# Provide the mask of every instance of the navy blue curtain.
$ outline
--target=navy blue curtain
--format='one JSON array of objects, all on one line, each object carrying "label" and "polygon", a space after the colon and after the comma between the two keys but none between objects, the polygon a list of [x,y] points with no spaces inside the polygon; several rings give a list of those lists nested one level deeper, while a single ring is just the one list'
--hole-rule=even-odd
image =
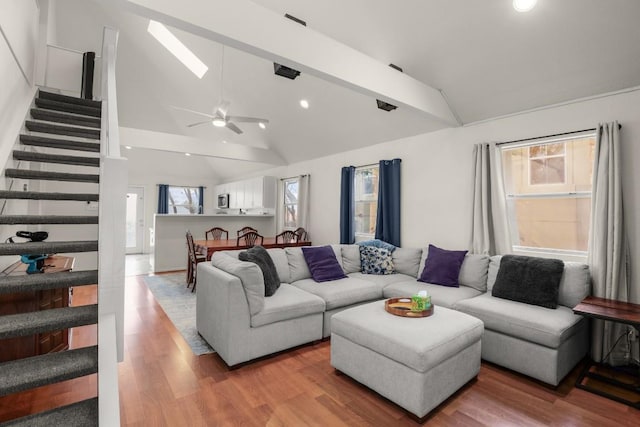
[{"label": "navy blue curtain", "polygon": [[395,159],[391,160],[381,160],[379,163],[379,183],[377,215],[375,238],[382,240],[398,247],[400,246],[400,193],[401,171],[401,159]]},{"label": "navy blue curtain", "polygon": [[342,167],[341,176],[340,216],[340,244],[351,244],[355,242],[355,226],[354,219],[355,211],[354,188],[355,166]]},{"label": "navy blue curtain", "polygon": [[199,207],[198,214],[203,214],[204,198],[204,188],[205,187],[201,186],[199,188]]},{"label": "navy blue curtain", "polygon": [[157,213],[160,214],[168,214],[169,199],[168,194],[169,185],[159,184],[158,202],[158,206]]}]

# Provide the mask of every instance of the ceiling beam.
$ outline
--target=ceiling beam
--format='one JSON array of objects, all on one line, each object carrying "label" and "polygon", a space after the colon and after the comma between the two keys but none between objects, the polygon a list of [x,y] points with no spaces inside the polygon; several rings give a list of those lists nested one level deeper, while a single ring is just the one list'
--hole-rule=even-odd
[{"label": "ceiling beam", "polygon": [[280,166],[287,164],[280,156],[271,150],[255,147],[250,147],[234,143],[225,143],[194,138],[185,136],[127,127],[119,127],[121,145],[136,148],[140,148],[179,153],[188,153],[195,155],[253,162]]},{"label": "ceiling beam", "polygon": [[287,66],[350,89],[395,105],[414,109],[449,126],[460,125],[441,92],[360,52],[310,28],[298,24],[266,8],[247,0],[123,0],[124,5],[135,13],[171,26]]}]

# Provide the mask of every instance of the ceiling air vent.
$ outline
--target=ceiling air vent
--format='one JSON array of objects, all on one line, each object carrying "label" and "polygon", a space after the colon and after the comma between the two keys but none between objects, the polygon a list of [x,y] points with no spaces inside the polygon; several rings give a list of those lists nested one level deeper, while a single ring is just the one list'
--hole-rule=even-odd
[{"label": "ceiling air vent", "polygon": [[[281,64],[275,63],[274,61],[274,73],[277,75],[288,78],[293,80],[294,79],[301,74],[300,71],[294,69]],[[306,22],[289,14],[285,14],[285,17],[306,27]]]},{"label": "ceiling air vent", "polygon": [[[397,106],[394,105],[380,100],[376,99],[378,108],[385,111],[391,111],[397,109]],[[394,64],[389,64],[390,67],[395,69],[401,72],[403,72],[402,68]]]},{"label": "ceiling air vent", "polygon": [[385,111],[391,111],[396,109],[398,107],[392,104],[388,103],[387,103],[378,99],[376,99],[377,103],[377,107]]},{"label": "ceiling air vent", "polygon": [[274,62],[274,70],[275,74],[284,77],[294,80],[293,79],[300,75],[300,71],[298,71],[289,67]]}]

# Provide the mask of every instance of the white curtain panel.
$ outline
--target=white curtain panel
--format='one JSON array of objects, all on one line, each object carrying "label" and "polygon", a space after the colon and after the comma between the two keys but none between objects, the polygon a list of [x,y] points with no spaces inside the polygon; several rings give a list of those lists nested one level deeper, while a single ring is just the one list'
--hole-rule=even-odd
[{"label": "white curtain panel", "polygon": [[505,195],[501,165],[501,153],[495,143],[479,143],[474,146],[473,154],[474,158],[473,208],[471,242],[471,253],[492,255],[499,254],[507,254],[511,252],[511,248],[506,209]]},{"label": "white curtain panel", "polygon": [[299,180],[298,207],[298,222],[297,220],[298,227],[303,227],[308,233],[309,217],[309,197],[310,179],[310,175],[302,175]]},{"label": "white curtain panel", "polygon": [[278,200],[276,210],[276,234],[281,233],[284,229],[284,181],[279,179],[278,184],[278,189],[277,194]]},{"label": "white curtain panel", "polygon": [[[628,301],[630,276],[628,242],[624,224],[621,173],[620,132],[618,122],[598,124],[594,157],[592,189],[591,222],[588,255],[588,262],[592,278],[592,295],[603,298]],[[593,321],[592,358],[598,362],[608,362],[614,365],[628,363],[626,356],[629,350],[626,339],[622,338],[617,346],[613,348],[619,337],[626,333],[627,327],[613,322]],[[607,360],[602,360],[611,352]]]}]

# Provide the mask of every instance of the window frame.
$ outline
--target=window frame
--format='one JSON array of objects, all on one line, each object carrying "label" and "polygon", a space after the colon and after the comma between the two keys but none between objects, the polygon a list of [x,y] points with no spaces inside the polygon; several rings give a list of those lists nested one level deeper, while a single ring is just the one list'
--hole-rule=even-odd
[{"label": "window frame", "polygon": [[[594,130],[576,133],[566,136],[543,138],[538,139],[534,138],[513,144],[503,144],[499,147],[501,164],[504,164],[504,151],[527,147],[527,158],[526,162],[528,181],[528,186],[558,186],[567,185],[568,157],[566,144],[574,140],[597,138]],[[511,250],[515,254],[560,258],[566,261],[585,261],[587,257],[587,250],[583,251],[579,250],[538,247],[520,245],[519,225],[515,210],[515,201],[526,199],[549,199],[553,198],[566,199],[592,198],[592,189],[588,191],[572,191],[540,192],[524,194],[511,194],[507,192],[504,166],[502,165],[502,178],[504,182],[504,191],[507,225],[509,230]],[[530,170],[531,160],[529,148],[533,146],[551,144],[560,142],[564,143],[564,182],[539,184],[531,183],[531,174]],[[560,157],[556,155],[552,156],[534,157],[539,158]]]},{"label": "window frame", "polygon": [[[376,197],[373,199],[359,199],[357,190],[356,185],[356,177],[359,171],[368,170],[377,170],[378,181],[379,179],[379,164],[374,164],[370,165],[359,166],[355,168],[354,179],[354,192],[353,196],[354,202],[354,207],[356,206],[358,202],[368,202],[375,201],[376,210],[377,212],[378,199],[379,195],[376,191],[374,195]],[[355,219],[356,213],[354,208],[354,232],[356,242],[366,240],[372,239],[375,237],[375,229],[377,225],[377,214],[375,218],[376,223],[373,228],[374,232],[372,233],[368,233],[358,232],[356,229]]]},{"label": "window frame", "polygon": [[[538,145],[542,145],[538,143],[529,145],[527,151],[527,166],[528,182],[529,186],[538,186],[561,185],[567,185],[567,155],[566,144],[567,143],[563,142],[563,153],[554,155],[547,155],[535,157],[531,157],[531,147]],[[545,183],[532,183],[532,169],[531,164],[533,160],[545,160],[552,158],[563,158],[563,182]],[[550,142],[543,145],[553,144],[555,142]]]},{"label": "window frame", "polygon": [[[282,222],[283,230],[289,230],[293,231],[297,229],[299,225],[298,223],[299,205],[299,197],[300,181],[300,177],[294,177],[292,178],[287,178],[282,180],[282,189],[283,193],[282,200]],[[286,189],[288,183],[293,183],[295,182],[298,186],[298,197],[296,203],[287,203],[286,196]],[[295,226],[287,226],[286,215],[287,210],[287,206],[296,206],[296,217]]]},{"label": "window frame", "polygon": [[[200,192],[200,186],[187,186],[173,185],[169,184],[167,190],[167,206],[168,214],[173,215],[197,215],[202,214],[203,210],[203,206],[199,206]],[[195,190],[196,194],[196,199],[195,204],[190,205],[195,208],[196,212],[191,212],[191,209],[189,209],[187,204],[172,204],[171,192],[172,188],[183,189],[191,189]],[[180,207],[186,207],[189,212],[173,212],[175,206]],[[204,197],[204,193],[202,196]],[[204,186],[203,189],[204,192]]]}]

